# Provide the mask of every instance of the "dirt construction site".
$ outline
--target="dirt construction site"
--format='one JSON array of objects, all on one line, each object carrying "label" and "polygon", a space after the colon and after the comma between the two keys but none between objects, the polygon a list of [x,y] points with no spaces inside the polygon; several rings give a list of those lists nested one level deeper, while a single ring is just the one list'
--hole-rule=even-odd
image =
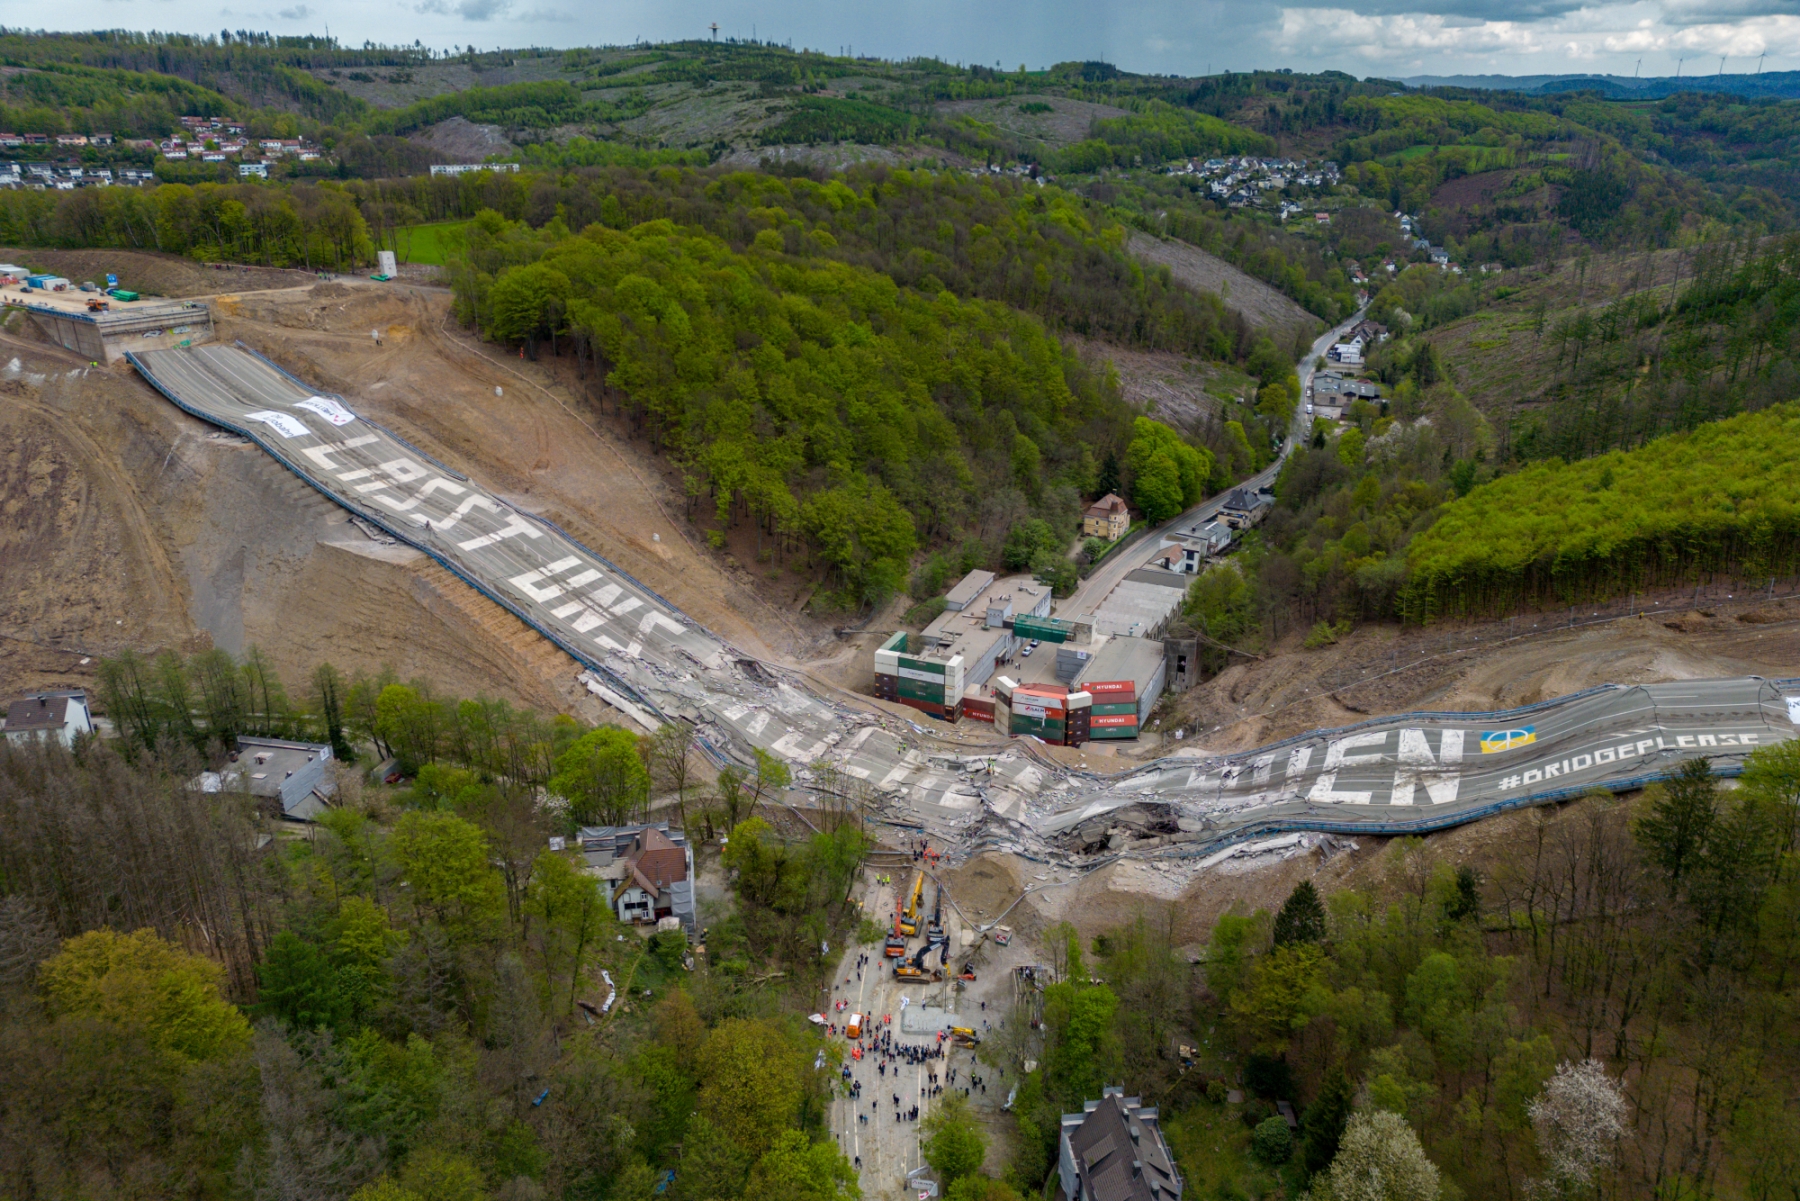
[{"label": "dirt construction site", "polygon": [[[745,566],[740,548],[709,549],[689,521],[678,482],[644,442],[587,397],[568,358],[530,362],[479,340],[452,320],[447,290],[271,272],[237,275],[144,255],[135,268],[168,296],[207,299],[220,345],[239,342],[484,486],[509,507],[554,522],[757,667],[768,701],[728,711],[726,736],[758,737],[771,714],[800,723],[809,704],[838,726],[827,753],[844,776],[863,779],[878,838],[897,851],[928,843],[944,854],[930,887],[943,886],[948,977],[973,964],[968,987],[898,985],[876,947],[848,951],[826,1008],[840,1026],[839,1001],[892,1018],[890,1043],[936,1050],[939,1031],[996,1019],[1045,928],[1065,920],[1089,935],[1151,913],[1180,945],[1198,945],[1224,910],[1277,905],[1300,877],[1327,885],[1369,873],[1388,834],[1304,830],[1213,847],[1203,807],[1125,830],[1123,814],[1157,807],[1159,790],[1225,793],[1240,755],[1394,714],[1521,709],[1608,684],[1636,690],[1682,682],[1800,676],[1800,599],[1716,590],[1642,600],[1633,615],[1583,626],[1528,620],[1419,631],[1369,627],[1319,650],[1302,650],[1298,633],[1162,704],[1139,744],[1115,753],[1009,743],[979,729],[917,726],[909,711],[852,692],[866,668],[868,644],[805,610],[806,588]],[[345,671],[392,669],[459,695],[482,694],[594,721],[620,719],[559,647],[429,556],[329,500],[249,439],[180,411],[125,363],[98,367],[52,343],[17,313],[0,330],[0,677],[9,696],[40,687],[95,687],[98,659],[126,649],[259,648],[294,687],[323,660]],[[953,1066],[979,1112],[998,1107],[1008,1086],[962,1051],[852,1064],[865,1094],[833,1124],[875,1195],[893,1195],[918,1160],[914,1102],[925,1112]],[[1431,835],[1445,856],[1467,856],[1511,837],[1532,814],[1517,809]],[[863,906],[880,918],[912,875],[903,855],[867,872]],[[1778,725],[1779,694],[1754,715],[1731,699],[1739,724]],[[1074,840],[1051,841],[1039,830],[1058,821]],[[1002,921],[1015,935],[1003,949],[990,936]],[[1186,783],[1167,785],[1174,762]]]}]

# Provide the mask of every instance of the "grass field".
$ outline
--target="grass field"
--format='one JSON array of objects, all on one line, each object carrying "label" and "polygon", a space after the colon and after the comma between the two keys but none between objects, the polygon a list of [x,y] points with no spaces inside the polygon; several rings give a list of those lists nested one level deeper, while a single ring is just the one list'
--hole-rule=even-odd
[{"label": "grass field", "polygon": [[461,244],[461,232],[468,223],[464,221],[452,221],[411,226],[400,230],[398,236],[398,260],[404,262],[424,265],[441,266],[446,263],[448,255]]}]

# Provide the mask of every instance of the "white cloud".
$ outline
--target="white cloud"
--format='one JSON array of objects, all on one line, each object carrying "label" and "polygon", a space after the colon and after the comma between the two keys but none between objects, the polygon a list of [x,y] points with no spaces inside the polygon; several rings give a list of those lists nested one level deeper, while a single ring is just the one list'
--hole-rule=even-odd
[{"label": "white cloud", "polygon": [[1508,21],[1481,21],[1459,20],[1436,14],[1367,15],[1350,9],[1305,9],[1283,8],[1278,45],[1291,52],[1318,54],[1348,51],[1374,62],[1415,58],[1421,54],[1475,55],[1496,53],[1531,54],[1543,51],[1533,25]]},{"label": "white cloud", "polygon": [[1800,14],[1766,10],[1796,7],[1800,0],[1725,0],[1713,10],[1736,19],[1697,20],[1696,0],[1636,0],[1632,3],[1602,4],[1525,20],[1479,19],[1438,12],[1390,13],[1347,7],[1282,9],[1269,41],[1282,54],[1317,61],[1349,57],[1367,64],[1367,69],[1419,65],[1439,74],[1465,70],[1478,58],[1484,67],[1514,73],[1533,73],[1579,65],[1580,69],[1627,73],[1637,69],[1636,57],[1657,56],[1654,65],[1645,63],[1645,75],[1673,74],[1677,59],[1697,60],[1710,56],[1749,60],[1765,54],[1786,64],[1800,58]]}]

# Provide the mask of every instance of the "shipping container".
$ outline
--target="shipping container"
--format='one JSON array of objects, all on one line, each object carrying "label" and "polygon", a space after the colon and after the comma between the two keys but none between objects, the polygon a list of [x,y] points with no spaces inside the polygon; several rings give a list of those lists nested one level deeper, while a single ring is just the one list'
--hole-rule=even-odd
[{"label": "shipping container", "polygon": [[899,696],[903,698],[929,701],[940,704],[945,702],[945,691],[942,683],[927,683],[902,677],[898,681],[897,689]]},{"label": "shipping container", "polygon": [[1013,628],[1014,635],[1023,639],[1036,639],[1040,641],[1059,644],[1069,641],[1074,635],[1074,626],[1070,623],[1054,617],[1020,616],[1014,619]]},{"label": "shipping container", "polygon": [[992,724],[996,722],[995,714],[991,710],[983,711],[974,707],[973,703],[965,701],[963,707],[963,715],[970,719]]},{"label": "shipping container", "polygon": [[1135,739],[1138,735],[1138,728],[1134,725],[1129,727],[1107,727],[1095,726],[1090,733],[1090,740],[1117,739]]},{"label": "shipping container", "polygon": [[[1097,702],[1104,695],[1107,700],[1136,699],[1136,683],[1130,679],[1121,681],[1104,681],[1086,682],[1081,686],[1084,690],[1095,696]],[[1125,694],[1116,697],[1111,694]]]},{"label": "shipping container", "polygon": [[1047,738],[1055,734],[1055,740],[1059,740],[1066,728],[1063,721],[1028,718],[1015,714],[1010,725],[1009,733],[1029,733],[1038,734]]},{"label": "shipping container", "polygon": [[1011,708],[1016,715],[1036,720],[1056,720],[1060,721],[1066,719],[1065,711],[1060,709],[1053,709],[1016,702]]},{"label": "shipping container", "polygon": [[1090,719],[1090,723],[1093,728],[1110,727],[1121,727],[1125,726],[1136,727],[1138,723],[1136,713],[1124,715],[1095,715]]},{"label": "shipping container", "polygon": [[1134,701],[1119,702],[1097,703],[1090,708],[1094,717],[1117,715],[1131,715],[1135,717],[1138,708]]}]

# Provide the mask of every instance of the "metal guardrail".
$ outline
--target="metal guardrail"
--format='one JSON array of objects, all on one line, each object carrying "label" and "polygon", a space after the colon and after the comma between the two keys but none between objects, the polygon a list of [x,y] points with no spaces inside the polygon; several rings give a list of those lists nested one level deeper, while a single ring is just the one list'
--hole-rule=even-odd
[{"label": "metal guardrail", "polygon": [[[429,546],[421,543],[377,514],[349,502],[248,427],[237,425],[187,403],[163,384],[135,352],[127,351],[125,357],[151,385],[185,413],[250,440],[333,503],[368,521],[399,541],[420,551],[481,594],[502,607],[585,667],[601,675],[626,695],[667,721],[669,717],[655,703],[604,664],[595,660],[536,621],[517,605]],[[311,391],[310,387],[283,370],[283,375]]]}]

